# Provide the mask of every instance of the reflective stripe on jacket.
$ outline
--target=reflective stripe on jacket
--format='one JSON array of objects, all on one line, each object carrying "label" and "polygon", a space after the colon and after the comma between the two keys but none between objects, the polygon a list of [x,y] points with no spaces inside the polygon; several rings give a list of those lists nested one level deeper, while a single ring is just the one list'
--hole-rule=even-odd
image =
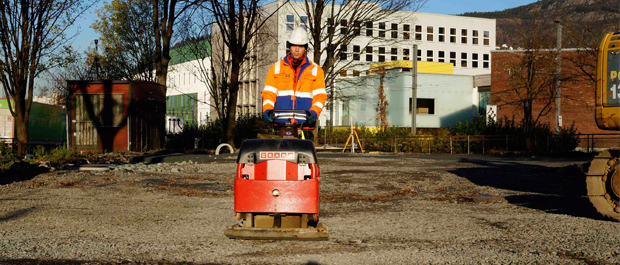
[{"label": "reflective stripe on jacket", "polygon": [[270,67],[264,88],[261,94],[263,101],[263,113],[271,109],[285,109],[308,110],[315,113],[317,118],[319,116],[327,98],[325,87],[324,73],[320,66],[310,61],[306,57],[304,63],[298,67],[298,72],[296,76],[296,72],[286,58],[275,63]]}]

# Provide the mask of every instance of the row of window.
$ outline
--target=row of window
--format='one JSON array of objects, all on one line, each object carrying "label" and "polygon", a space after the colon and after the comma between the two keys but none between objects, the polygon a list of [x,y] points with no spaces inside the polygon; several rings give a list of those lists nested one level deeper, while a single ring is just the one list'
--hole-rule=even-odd
[{"label": "row of window", "polygon": [[[373,53],[374,48],[370,46],[365,47],[363,55],[359,45],[354,45],[352,55],[350,58],[345,45],[341,49],[341,53],[340,60],[344,61],[345,60],[362,61],[362,57],[368,62],[384,62],[388,59],[392,61],[403,60],[410,60],[410,53],[411,49],[404,47],[399,55],[399,48],[394,48],[378,47],[376,58]],[[471,68],[480,68],[479,61],[482,61],[482,68],[489,69],[490,54],[482,54],[481,59],[479,53],[471,53]],[[437,51],[437,62],[449,62],[456,66],[457,52],[451,51],[447,53],[444,51]],[[468,67],[469,57],[468,53],[464,52],[460,52],[460,67]],[[433,62],[435,58],[435,51],[431,50],[426,50],[426,61]],[[418,50],[418,61],[422,61],[422,50]]]},{"label": "row of window", "polygon": [[[422,25],[415,25],[413,36],[416,41],[433,41],[455,43],[460,39],[460,44],[469,44],[490,46],[490,31],[485,31],[464,29],[460,29],[460,35],[457,35],[457,28],[449,28],[449,34],[446,33],[446,27],[437,27],[437,34],[435,34],[435,26],[427,26],[424,33]],[[389,35],[393,39],[399,39],[399,23],[378,22],[378,29],[375,34],[373,22],[365,22],[365,36],[385,38]],[[362,31],[362,23],[358,21],[350,23],[346,20],[340,20],[339,25],[341,34],[347,34],[350,25],[354,31],[350,32],[356,36],[360,36]],[[401,31],[402,39],[406,40],[411,39],[410,24],[402,24]],[[286,19],[288,32],[294,30],[295,20],[294,15],[287,15]],[[328,30],[329,34],[334,33],[336,27],[333,18],[329,18],[327,22]],[[307,16],[300,16],[299,24],[306,28]],[[389,29],[385,29],[387,24],[391,25]]]}]

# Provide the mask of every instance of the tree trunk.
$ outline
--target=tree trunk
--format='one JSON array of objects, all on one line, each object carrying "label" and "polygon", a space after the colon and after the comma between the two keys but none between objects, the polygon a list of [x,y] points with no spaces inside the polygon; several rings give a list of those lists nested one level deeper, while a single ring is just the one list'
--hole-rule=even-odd
[{"label": "tree trunk", "polygon": [[17,153],[18,157],[23,157],[29,153],[28,146],[29,146],[28,127],[28,118],[16,113],[18,117],[15,117],[15,137],[17,145]]},{"label": "tree trunk", "polygon": [[228,144],[229,144],[234,148],[235,146],[234,141],[235,137],[234,133],[234,129],[236,125],[236,121],[237,99],[239,87],[239,82],[240,60],[233,58],[231,69],[229,92],[229,97],[227,109],[227,119],[224,132],[226,133],[225,138]]}]

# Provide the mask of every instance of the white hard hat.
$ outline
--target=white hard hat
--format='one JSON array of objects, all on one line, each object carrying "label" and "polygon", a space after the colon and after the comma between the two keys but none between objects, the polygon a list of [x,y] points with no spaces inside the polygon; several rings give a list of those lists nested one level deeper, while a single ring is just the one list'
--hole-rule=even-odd
[{"label": "white hard hat", "polygon": [[306,46],[307,48],[308,42],[308,35],[306,31],[303,27],[296,27],[291,33],[288,38],[287,43],[287,47],[291,45],[295,45]]}]

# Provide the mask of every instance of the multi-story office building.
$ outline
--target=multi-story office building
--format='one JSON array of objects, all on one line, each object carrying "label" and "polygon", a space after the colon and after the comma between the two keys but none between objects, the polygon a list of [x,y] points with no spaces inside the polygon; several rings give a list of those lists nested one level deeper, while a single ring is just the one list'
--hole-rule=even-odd
[{"label": "multi-story office building", "polygon": [[[169,66],[167,91],[166,100],[166,116],[171,120],[178,121],[182,120],[184,124],[176,124],[173,126],[179,126],[188,125],[192,126],[205,125],[209,118],[210,108],[209,80],[207,76],[211,73],[210,46],[209,42],[205,40],[197,44],[186,45],[171,50],[171,60]],[[166,121],[168,126],[173,127],[170,121]]]},{"label": "multi-story office building", "polygon": [[[343,54],[337,60],[345,66],[338,70],[342,76],[356,76],[367,71],[370,64],[403,60],[412,60],[413,45],[418,44],[418,61],[453,63],[455,75],[489,75],[491,68],[491,51],[495,49],[496,20],[490,19],[421,13],[406,11],[398,11],[382,20],[369,22],[323,19],[324,27],[337,33],[346,31],[346,27],[359,27],[358,35],[346,46],[339,46]],[[303,1],[276,1],[262,7],[267,15],[275,12],[266,24],[264,31],[273,34],[273,38],[253,42],[248,62],[244,66],[247,72],[254,73],[242,79],[238,104],[238,113],[261,113],[261,94],[270,65],[286,55],[286,41],[290,33],[297,26],[307,26],[308,18]],[[321,116],[321,124],[325,124],[328,111],[326,108]],[[312,61],[313,55],[312,44],[307,55]],[[324,14],[330,14],[327,9]],[[322,61],[327,56],[323,54]],[[342,8],[335,5],[336,9]]]}]

